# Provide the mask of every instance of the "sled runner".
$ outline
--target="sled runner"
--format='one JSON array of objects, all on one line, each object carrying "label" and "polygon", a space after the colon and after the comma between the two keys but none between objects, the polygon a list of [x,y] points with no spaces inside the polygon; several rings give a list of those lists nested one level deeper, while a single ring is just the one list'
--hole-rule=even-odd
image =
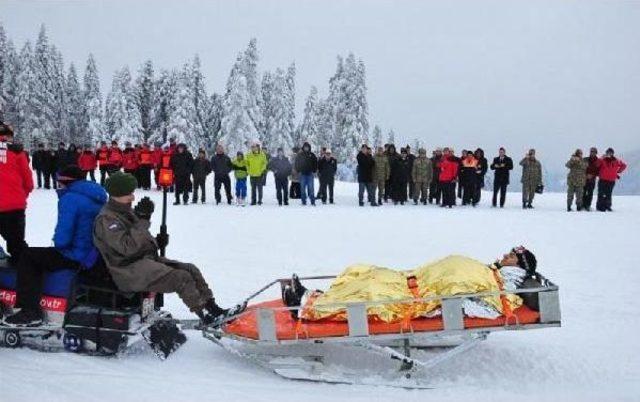
[{"label": "sled runner", "polygon": [[[476,346],[492,332],[537,329],[561,326],[559,288],[543,276],[537,273],[537,285],[531,287],[508,291],[430,297],[422,299],[386,300],[356,303],[345,303],[335,306],[346,309],[346,321],[319,320],[311,321],[299,319],[291,312],[301,307],[287,307],[280,298],[253,303],[243,312],[221,325],[202,328],[203,336],[235,355],[288,379],[337,383],[382,385],[407,388],[430,388],[426,377],[417,373],[435,367],[443,362]],[[462,301],[488,296],[504,296],[508,294],[528,294],[529,306],[525,304],[495,319],[465,317]],[[427,302],[441,300],[441,314],[430,318],[422,317],[400,322],[383,322],[367,315],[367,308],[388,304]],[[250,296],[247,301],[254,300],[270,289],[284,289],[292,284],[292,279],[277,279]],[[301,277],[300,281],[331,280],[336,276]]]},{"label": "sled runner", "polygon": [[[65,351],[95,355],[112,355],[123,354],[145,344],[149,345],[160,359],[164,359],[187,340],[177,323],[167,312],[161,310],[161,295],[152,293],[128,293],[117,290],[96,250],[90,260],[80,271],[68,269],[54,271],[46,274],[40,303],[44,316],[44,324],[33,327],[12,327],[0,321],[0,346],[9,348],[28,347],[43,351]],[[6,260],[0,260],[0,310],[5,317],[11,314],[16,300],[16,273]]]}]

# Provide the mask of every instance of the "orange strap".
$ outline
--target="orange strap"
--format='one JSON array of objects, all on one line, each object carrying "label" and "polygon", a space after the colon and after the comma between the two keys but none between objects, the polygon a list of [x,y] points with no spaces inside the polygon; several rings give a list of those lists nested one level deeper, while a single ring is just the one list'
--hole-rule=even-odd
[{"label": "orange strap", "polygon": [[[501,294],[500,297],[501,302],[503,311],[503,313],[507,319],[508,323],[508,319],[514,316],[510,303],[508,299],[505,294]],[[491,268],[493,272],[494,278],[495,279],[500,291],[504,291],[504,284],[501,277],[498,272],[498,269],[492,266]]]},{"label": "orange strap", "polygon": [[[415,299],[420,299],[420,293],[418,283],[416,276],[412,275],[412,276],[407,277],[407,285],[412,294]],[[403,330],[407,330],[411,329],[410,322],[412,319],[415,312],[416,305],[415,301],[410,307],[407,313],[403,318],[401,323]]]}]

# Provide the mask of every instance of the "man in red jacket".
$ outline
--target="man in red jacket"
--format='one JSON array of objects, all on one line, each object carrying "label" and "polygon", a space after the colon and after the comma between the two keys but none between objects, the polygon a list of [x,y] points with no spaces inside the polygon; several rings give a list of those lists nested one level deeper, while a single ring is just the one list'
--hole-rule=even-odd
[{"label": "man in red jacket", "polygon": [[614,151],[611,147],[606,150],[605,156],[598,161],[598,173],[599,177],[598,186],[598,196],[596,206],[597,210],[603,212],[608,211],[612,211],[612,192],[616,182],[619,178],[621,173],[626,169],[627,165],[622,160],[618,159],[614,156]]},{"label": "man in red jacket", "polygon": [[98,165],[100,172],[100,185],[104,186],[107,175],[109,168],[109,161],[108,163],[109,155],[109,149],[107,145],[106,141],[101,141],[99,147],[96,152],[96,157]]},{"label": "man in red jacket", "polygon": [[90,145],[85,145],[83,150],[78,159],[78,165],[85,175],[85,180],[89,175],[93,182],[96,182],[95,176],[94,172],[97,166],[96,154],[92,151]]},{"label": "man in red jacket", "polygon": [[138,170],[139,186],[145,190],[149,190],[151,186],[151,182],[150,173],[154,165],[154,156],[148,144],[144,143],[138,155]]},{"label": "man in red jacket", "polygon": [[111,143],[111,147],[109,148],[108,165],[107,171],[110,176],[115,173],[119,171],[122,166],[123,158],[122,150],[118,147],[118,142],[114,140]]},{"label": "man in red jacket", "polygon": [[152,158],[154,170],[154,179],[156,183],[157,190],[161,190],[161,187],[158,183],[158,179],[163,152],[162,150],[162,146],[160,142],[156,142],[153,149],[152,154]]},{"label": "man in red jacket", "polygon": [[442,203],[441,207],[447,207],[452,208],[456,203],[455,185],[458,174],[459,163],[452,154],[449,148],[444,148],[442,159],[440,163],[440,169],[439,180],[442,191]]},{"label": "man in red jacket", "polygon": [[32,173],[26,156],[21,146],[13,143],[13,130],[7,125],[0,121],[0,236],[6,241],[7,250],[10,255],[9,261],[13,264],[17,262],[22,252],[27,246],[25,239],[25,212],[28,196],[34,187]]}]

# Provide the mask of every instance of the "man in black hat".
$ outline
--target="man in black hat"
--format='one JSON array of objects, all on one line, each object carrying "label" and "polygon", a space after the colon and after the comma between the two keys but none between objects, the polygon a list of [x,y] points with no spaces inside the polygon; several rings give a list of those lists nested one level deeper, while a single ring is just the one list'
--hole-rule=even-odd
[{"label": "man in black hat", "polygon": [[92,236],[93,224],[95,218],[106,201],[107,197],[105,191],[99,184],[85,180],[85,173],[77,165],[69,165],[60,171],[56,177],[59,184],[58,219],[53,238],[54,247],[28,247],[23,251],[17,266],[16,307],[22,308],[19,312],[5,319],[5,324],[11,326],[36,326],[42,323],[42,313],[39,302],[45,273],[62,269],[79,269],[81,264],[88,256],[93,248]]}]

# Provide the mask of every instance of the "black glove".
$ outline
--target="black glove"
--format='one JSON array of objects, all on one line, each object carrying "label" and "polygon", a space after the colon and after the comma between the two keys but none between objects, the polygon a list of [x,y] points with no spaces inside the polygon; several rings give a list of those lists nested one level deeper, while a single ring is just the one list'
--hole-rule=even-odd
[{"label": "black glove", "polygon": [[134,212],[138,218],[146,220],[150,220],[151,216],[154,211],[154,204],[149,197],[143,197],[134,208]]},{"label": "black glove", "polygon": [[169,235],[166,233],[159,233],[156,237],[156,242],[158,246],[160,249],[165,248],[168,246],[169,240]]}]

